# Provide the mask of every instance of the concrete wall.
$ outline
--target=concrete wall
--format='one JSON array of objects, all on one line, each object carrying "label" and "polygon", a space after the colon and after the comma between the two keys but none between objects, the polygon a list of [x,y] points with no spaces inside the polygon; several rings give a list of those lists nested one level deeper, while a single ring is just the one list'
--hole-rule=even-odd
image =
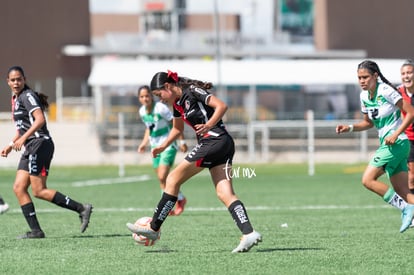
[{"label": "concrete wall", "polygon": [[53,101],[55,93],[55,80],[57,76],[64,77],[64,85],[75,80],[79,85],[73,85],[72,90],[66,85],[65,96],[81,96],[80,82],[86,81],[91,69],[91,62],[90,57],[66,57],[61,54],[61,48],[67,44],[90,44],[89,2],[84,0],[38,0],[34,1],[20,0],[12,1],[2,1],[0,11],[0,32],[2,36],[0,46],[0,91],[0,111],[10,110],[9,104],[10,100],[7,86],[5,81],[8,68],[14,65],[21,65],[24,69],[29,83],[32,88],[39,84],[42,91]]},{"label": "concrete wall", "polygon": [[319,50],[338,49],[366,49],[369,58],[414,58],[414,37],[411,32],[414,21],[413,10],[414,12],[414,1],[410,0],[401,0],[397,1],[381,0],[315,0],[315,20],[314,31],[315,45]]}]

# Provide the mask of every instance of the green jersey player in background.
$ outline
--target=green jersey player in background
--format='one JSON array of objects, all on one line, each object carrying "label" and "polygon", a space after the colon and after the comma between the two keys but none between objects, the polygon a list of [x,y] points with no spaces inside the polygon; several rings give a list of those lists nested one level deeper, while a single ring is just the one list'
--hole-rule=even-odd
[{"label": "green jersey player in background", "polygon": [[[359,131],[365,131],[375,126],[378,131],[380,145],[366,168],[362,177],[362,184],[369,190],[379,195],[387,202],[402,211],[402,224],[400,228],[401,233],[408,229],[413,219],[414,213],[414,196],[408,188],[408,172],[407,160],[410,148],[410,143],[404,131],[414,120],[414,108],[410,104],[403,100],[397,88],[386,79],[382,74],[377,64],[370,60],[366,60],[358,65],[357,71],[359,84],[362,89],[360,96],[361,109],[363,116],[363,120],[353,125],[338,125],[335,130],[338,134],[346,132]],[[378,180],[385,172],[392,185],[392,187]],[[406,113],[406,117],[402,118],[401,112]]]},{"label": "green jersey player in background", "polygon": [[[168,106],[160,102],[155,102],[148,86],[143,86],[138,89],[138,97],[139,101],[142,105],[139,110],[139,114],[146,127],[146,129],[142,141],[138,147],[137,151],[141,153],[145,152],[145,148],[149,141],[151,148],[157,147],[164,142],[168,135],[172,126],[173,115]],[[161,191],[165,190],[166,179],[169,172],[174,163],[177,151],[177,144],[175,141],[163,152],[153,159],[153,168],[155,169],[160,185]],[[180,215],[184,210],[186,199],[180,190],[178,197],[176,207],[170,213],[170,215]],[[180,149],[183,153],[187,151],[187,147],[183,135],[179,137]]]}]

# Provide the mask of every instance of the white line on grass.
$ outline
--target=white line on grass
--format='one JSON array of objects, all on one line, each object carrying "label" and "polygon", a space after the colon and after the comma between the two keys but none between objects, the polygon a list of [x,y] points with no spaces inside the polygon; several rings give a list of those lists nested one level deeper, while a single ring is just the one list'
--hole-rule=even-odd
[{"label": "white line on grass", "polygon": [[142,176],[130,177],[122,177],[114,178],[100,179],[94,180],[80,181],[72,182],[72,186],[77,187],[91,186],[104,185],[115,184],[124,183],[128,183],[144,181],[151,179],[152,178],[148,175],[140,175]]},{"label": "white line on grass", "polygon": [[[281,207],[275,206],[271,207],[267,206],[259,206],[247,207],[247,210],[252,211],[279,211],[294,210],[292,211],[301,210],[360,210],[384,208],[388,208],[393,209],[388,205],[367,205],[363,206],[341,205],[316,205],[312,206],[291,206]],[[94,212],[138,212],[153,211],[153,208],[138,208],[130,207],[128,208],[93,208]],[[229,211],[224,207],[186,207],[184,211],[189,212],[224,211]],[[68,210],[60,208],[43,208],[39,209],[36,209],[36,212],[41,213],[48,213],[63,212]],[[10,209],[9,212],[13,212],[15,213],[22,211],[19,209]]]}]

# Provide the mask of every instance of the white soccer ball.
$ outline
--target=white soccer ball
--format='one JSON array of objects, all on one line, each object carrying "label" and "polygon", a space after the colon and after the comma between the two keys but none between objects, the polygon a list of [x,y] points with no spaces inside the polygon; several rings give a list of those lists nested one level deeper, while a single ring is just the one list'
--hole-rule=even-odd
[{"label": "white soccer ball", "polygon": [[[153,240],[149,239],[146,237],[141,235],[135,234],[137,233],[132,233],[132,237],[137,245],[149,246],[153,246],[160,238],[160,234],[158,238],[159,239]],[[152,218],[150,217],[141,217],[134,223],[135,225],[144,226],[148,224],[152,221]]]}]

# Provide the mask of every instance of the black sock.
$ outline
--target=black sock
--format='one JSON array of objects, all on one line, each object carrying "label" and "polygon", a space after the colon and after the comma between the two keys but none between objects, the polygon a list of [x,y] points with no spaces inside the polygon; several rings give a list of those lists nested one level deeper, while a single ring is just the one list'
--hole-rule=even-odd
[{"label": "black sock", "polygon": [[83,211],[84,210],[83,205],[73,200],[59,192],[56,192],[55,196],[53,197],[52,202],[53,203],[61,207],[75,211],[79,213]]},{"label": "black sock", "polygon": [[0,205],[6,204],[5,203],[2,197],[0,197]]},{"label": "black sock", "polygon": [[253,228],[248,218],[247,212],[243,204],[240,200],[236,200],[230,205],[228,209],[231,214],[233,219],[240,230],[243,234],[248,234],[253,232]]},{"label": "black sock", "polygon": [[35,205],[31,202],[21,206],[22,211],[25,218],[32,232],[33,231],[41,231],[41,230],[36,214],[34,206]]},{"label": "black sock", "polygon": [[158,204],[157,208],[155,210],[151,224],[151,228],[156,231],[158,231],[166,218],[174,207],[177,200],[177,197],[168,194],[164,192],[161,199]]}]

